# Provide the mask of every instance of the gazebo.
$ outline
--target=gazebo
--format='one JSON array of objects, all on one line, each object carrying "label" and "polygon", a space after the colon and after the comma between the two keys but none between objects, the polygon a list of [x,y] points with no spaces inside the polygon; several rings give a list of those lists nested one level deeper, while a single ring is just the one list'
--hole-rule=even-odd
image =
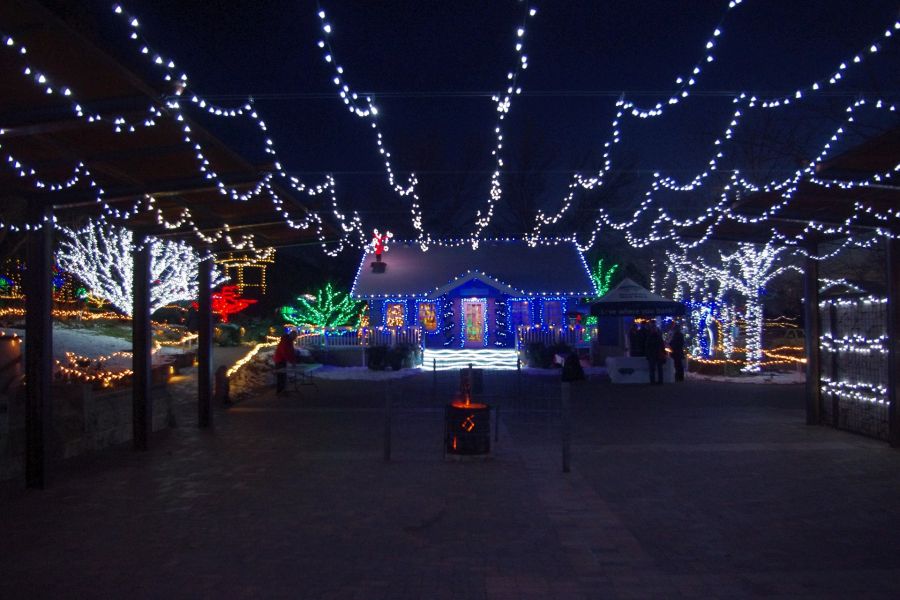
[{"label": "gazebo", "polygon": [[[627,277],[606,294],[591,304],[591,315],[599,317],[646,317],[679,316],[684,314],[685,308],[682,303],[667,299],[648,290]],[[646,383],[649,379],[648,364],[645,358],[629,356],[607,356],[606,365],[609,376],[614,383]],[[669,359],[664,367],[664,381],[673,381],[673,365]],[[620,346],[624,337],[624,319],[619,318]]]},{"label": "gazebo", "polygon": [[646,289],[627,277],[613,289],[596,301],[591,304],[591,315],[596,316],[680,316],[684,314],[686,308],[682,303],[667,299]]}]

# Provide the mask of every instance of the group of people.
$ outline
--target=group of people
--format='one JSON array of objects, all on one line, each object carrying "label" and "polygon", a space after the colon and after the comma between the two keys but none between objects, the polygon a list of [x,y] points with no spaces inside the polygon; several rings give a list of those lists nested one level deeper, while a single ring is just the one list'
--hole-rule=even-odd
[{"label": "group of people", "polygon": [[[646,357],[648,362],[650,383],[663,384],[663,368],[667,357],[666,344],[662,333],[654,321],[650,320],[641,326],[635,321],[628,333],[629,340],[630,356],[635,357]],[[675,323],[672,327],[668,344],[674,365],[675,381],[684,381],[684,337],[679,324]]]}]

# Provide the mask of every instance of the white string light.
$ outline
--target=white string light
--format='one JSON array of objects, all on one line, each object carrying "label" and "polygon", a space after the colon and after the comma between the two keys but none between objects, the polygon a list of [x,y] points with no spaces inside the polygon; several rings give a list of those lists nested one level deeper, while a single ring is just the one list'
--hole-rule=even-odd
[{"label": "white string light", "polygon": [[[61,227],[62,237],[57,257],[60,266],[82,280],[95,296],[105,299],[130,316],[133,311],[133,254],[136,249],[133,233],[129,229],[91,220],[83,229],[77,230]],[[201,258],[192,248],[183,242],[163,241],[151,238],[146,243],[150,244],[151,264],[150,313],[175,301],[196,299],[198,293],[197,272]],[[215,287],[227,279],[214,267],[210,286]]]}]

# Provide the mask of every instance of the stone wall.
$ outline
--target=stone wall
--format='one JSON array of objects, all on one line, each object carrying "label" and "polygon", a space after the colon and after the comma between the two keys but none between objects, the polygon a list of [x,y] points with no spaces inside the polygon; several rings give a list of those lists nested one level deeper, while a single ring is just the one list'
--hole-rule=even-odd
[{"label": "stone wall", "polygon": [[[59,384],[52,387],[52,411],[53,427],[50,443],[51,460],[58,461],[93,452],[107,447],[129,442],[132,438],[132,388],[124,388],[110,391],[93,389],[89,384]],[[24,462],[25,426],[24,386],[18,386],[6,395],[0,394],[0,480],[12,479],[22,475]],[[156,385],[151,391],[153,403],[153,432],[175,425],[172,397],[165,385]]]}]

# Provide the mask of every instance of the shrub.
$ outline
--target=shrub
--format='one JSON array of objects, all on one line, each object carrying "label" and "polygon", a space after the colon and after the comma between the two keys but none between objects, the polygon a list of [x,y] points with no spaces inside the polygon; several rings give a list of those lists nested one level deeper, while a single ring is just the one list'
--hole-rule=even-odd
[{"label": "shrub", "polygon": [[388,346],[373,346],[365,349],[366,361],[366,365],[373,370],[383,370],[387,367],[388,353]]}]

